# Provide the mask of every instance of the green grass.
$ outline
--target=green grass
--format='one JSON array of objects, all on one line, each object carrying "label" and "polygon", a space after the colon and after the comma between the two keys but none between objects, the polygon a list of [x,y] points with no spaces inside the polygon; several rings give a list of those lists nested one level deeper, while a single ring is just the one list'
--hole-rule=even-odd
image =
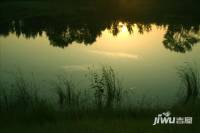
[{"label": "green grass", "polygon": [[[107,133],[116,132],[116,133],[147,132],[165,133],[172,132],[181,132],[185,133],[190,131],[197,132],[200,130],[198,125],[200,122],[200,101],[198,97],[195,98],[195,104],[188,103],[187,105],[177,102],[171,107],[167,107],[153,106],[153,108],[132,107],[132,106],[125,107],[119,105],[123,104],[124,92],[115,72],[111,67],[103,66],[100,72],[93,69],[89,69],[89,76],[91,83],[91,89],[93,90],[92,97],[81,91],[78,91],[70,80],[64,76],[59,76],[58,80],[53,87],[55,95],[57,95],[56,101],[52,102],[50,99],[38,96],[38,91],[33,91],[37,88],[33,81],[27,81],[20,72],[17,72],[14,77],[15,81],[9,88],[5,87],[5,84],[1,84],[0,103],[0,129],[2,133],[13,132],[39,132],[49,132],[51,133],[56,132],[63,133],[61,132],[98,133],[103,132]],[[192,116],[194,120],[192,125],[159,125],[155,127],[152,126],[154,118],[160,113],[167,111],[170,110],[174,116]],[[195,86],[197,82],[197,75],[192,67],[185,66],[183,71],[178,71],[181,75],[180,79],[183,80],[183,85],[191,81],[191,85]],[[193,97],[199,94],[199,91],[196,91],[190,95]],[[85,97],[89,98],[85,102],[82,101]],[[99,105],[99,101],[101,101],[101,108]],[[188,90],[187,85],[184,89]],[[188,95],[188,91],[186,91],[186,95]],[[193,90],[198,89],[193,87]],[[189,78],[189,80],[184,81]],[[191,76],[184,76],[189,75]]]},{"label": "green grass", "polygon": [[199,97],[200,85],[200,78],[199,73],[197,69],[193,67],[188,64],[185,65],[187,66],[183,66],[178,69],[178,73],[180,78],[182,82],[182,86],[181,87],[185,93],[186,94],[185,103],[186,104],[190,102],[190,103],[194,104]]},{"label": "green grass", "polygon": [[[71,115],[78,116],[82,117],[91,115],[92,117],[105,115],[106,116],[112,114],[114,116],[129,116],[129,114],[133,114],[133,116],[142,115],[151,116],[154,112],[163,111],[170,108],[168,107],[160,107],[153,104],[154,108],[145,108],[120,106],[126,103],[122,100],[127,97],[126,93],[130,93],[124,90],[115,72],[112,68],[107,66],[103,66],[100,72],[93,69],[89,69],[90,88],[83,90],[78,90],[75,85],[73,85],[72,81],[64,76],[59,76],[58,81],[51,87],[55,88],[53,92],[56,96],[53,101],[46,97],[39,96],[38,91],[41,90],[33,81],[28,81],[24,79],[23,75],[19,72],[16,73],[14,77],[14,82],[12,85],[5,87],[5,84],[1,84],[0,103],[0,112],[4,114],[8,114],[10,113],[22,115],[26,113],[28,117],[32,114],[41,115],[47,113],[47,116],[50,116],[53,112],[52,120],[57,113],[63,113],[67,116]],[[185,113],[189,110],[189,106],[195,107],[191,111],[198,114],[199,98],[199,78],[198,71],[196,71],[190,66],[186,66],[182,67],[178,70],[180,77],[183,93],[184,91],[184,97],[180,97],[180,99],[185,98],[187,102],[191,99],[197,104],[190,104],[189,102],[188,106],[182,104],[177,101],[177,105],[171,106],[179,109],[181,108],[186,110]],[[189,95],[190,99],[187,99]]]},{"label": "green grass", "polygon": [[15,124],[11,124],[1,127],[1,131],[4,133],[17,132],[21,133],[25,132],[32,133],[38,132],[36,133],[53,133],[57,132],[62,133],[66,132],[71,133],[114,133],[112,132],[119,133],[134,133],[132,132],[141,133],[173,133],[177,132],[186,133],[190,133],[191,131],[194,133],[198,133],[199,131],[199,127],[197,121],[192,125],[186,126],[175,126],[171,125],[165,126],[159,126],[153,127],[152,124],[152,119],[134,119],[128,118],[130,119],[87,119],[81,120],[65,121],[54,123],[36,124],[23,124],[19,123]]},{"label": "green grass", "polygon": [[95,102],[96,106],[100,109],[105,108],[110,109],[114,107],[115,106],[119,106],[121,103],[123,90],[118,78],[117,78],[115,73],[113,69],[112,68],[107,66],[103,66],[100,74],[95,71],[90,70],[91,80],[91,89],[92,87],[95,91],[94,95],[95,97]]}]

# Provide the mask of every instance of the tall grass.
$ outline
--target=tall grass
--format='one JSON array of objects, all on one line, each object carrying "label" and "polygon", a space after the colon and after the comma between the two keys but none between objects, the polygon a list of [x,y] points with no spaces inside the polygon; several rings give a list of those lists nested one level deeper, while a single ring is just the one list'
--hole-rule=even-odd
[{"label": "tall grass", "polygon": [[[57,81],[53,86],[56,97],[56,102],[50,102],[48,98],[42,97],[38,95],[38,90],[41,89],[36,87],[32,81],[28,82],[21,73],[17,73],[17,76],[15,76],[15,81],[10,87],[10,88],[1,83],[0,86],[0,117],[7,120],[13,117],[17,119],[36,120],[41,122],[46,121],[53,121],[59,119],[77,118],[79,119],[83,117],[110,117],[124,117],[149,116],[159,111],[165,109],[157,107],[150,109],[151,108],[138,109],[142,106],[141,104],[137,107],[127,106],[129,107],[120,106],[123,102],[125,92],[115,72],[111,67],[107,66],[103,66],[99,71],[93,69],[89,69],[90,81],[90,87],[84,91],[88,93],[83,93],[82,91],[78,91],[74,84],[65,76],[59,76]],[[178,69],[178,73],[180,78],[182,82],[182,87],[186,94],[185,103],[193,102],[197,102],[198,97],[199,93],[199,76],[198,72],[194,68],[187,66]],[[193,113],[199,115],[199,107],[195,107],[200,104],[195,104],[193,112],[195,111],[198,113]],[[177,106],[172,110],[174,111],[178,110]],[[90,108],[87,106],[92,103]],[[88,100],[84,101],[86,96]]]},{"label": "tall grass", "polygon": [[39,97],[37,88],[34,88],[37,86],[32,82],[28,82],[24,77],[19,71],[13,75],[15,80],[14,83],[9,86],[1,85],[0,88],[0,115],[2,119],[9,120],[14,118],[12,117],[19,119],[26,119],[26,120],[30,118],[34,120],[44,121],[49,120],[47,121],[52,120],[53,116],[55,116],[51,113],[55,110],[54,109],[50,102],[45,98]]},{"label": "tall grass", "polygon": [[100,109],[104,108],[108,109],[112,109],[114,106],[119,105],[120,105],[122,98],[122,88],[120,83],[114,71],[111,67],[105,66],[103,66],[100,73],[98,73],[95,71],[91,72],[91,77],[92,75],[91,82],[91,86],[95,91],[94,95],[95,97],[95,102],[98,108]]},{"label": "tall grass", "polygon": [[57,82],[55,87],[57,96],[58,96],[58,103],[60,107],[60,109],[71,109],[75,107],[79,107],[80,101],[80,93],[76,90],[75,89],[75,88],[72,82],[63,75],[58,77],[58,82]]},{"label": "tall grass", "polygon": [[181,78],[182,84],[181,82],[182,87],[181,87],[186,94],[185,100],[184,103],[186,104],[190,102],[194,103],[198,98],[199,94],[200,86],[200,80],[199,73],[197,69],[188,64],[184,65],[186,66],[180,66],[182,67],[178,68],[178,73],[180,80]]},{"label": "tall grass", "polygon": [[1,84],[0,85],[0,112],[3,111],[9,111],[9,106],[8,95],[6,91],[5,90],[4,86]]}]

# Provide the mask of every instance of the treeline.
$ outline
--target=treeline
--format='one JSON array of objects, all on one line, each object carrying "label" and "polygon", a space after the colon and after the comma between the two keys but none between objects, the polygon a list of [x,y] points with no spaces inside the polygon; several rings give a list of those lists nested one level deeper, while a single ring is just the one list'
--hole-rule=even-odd
[{"label": "treeline", "polygon": [[184,9],[185,8],[198,8],[200,1],[198,0],[0,0],[0,2],[18,2],[22,3],[35,2],[44,2],[51,3],[64,4],[62,3],[71,4],[76,4],[76,6],[82,6],[87,4],[94,7],[98,7],[102,5],[105,7],[108,6],[108,7],[113,9],[114,8],[124,7],[127,8],[144,7],[155,8],[165,7],[170,8],[172,7]]},{"label": "treeline", "polygon": [[27,2],[29,1],[33,2],[34,1],[42,1],[40,2],[45,1],[52,1],[56,2],[60,1],[65,2],[89,2],[87,1],[92,2],[108,2],[106,3],[112,2],[114,3],[119,1],[123,3],[123,2],[128,3],[132,3],[132,2],[136,3],[140,3],[147,2],[145,3],[154,2],[158,2],[158,3],[162,2],[167,3],[172,2],[173,5],[173,2],[180,2],[181,5],[183,2],[199,2],[199,0],[0,0],[1,1],[7,1],[5,2],[12,1],[21,1],[19,2],[23,1]]}]

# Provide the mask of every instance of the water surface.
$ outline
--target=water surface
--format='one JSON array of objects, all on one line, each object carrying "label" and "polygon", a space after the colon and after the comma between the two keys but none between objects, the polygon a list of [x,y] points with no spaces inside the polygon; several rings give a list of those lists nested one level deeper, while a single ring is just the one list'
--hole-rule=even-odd
[{"label": "water surface", "polygon": [[[43,23],[47,21],[39,20],[34,20],[16,20],[4,24],[0,36],[0,77],[2,82],[11,82],[13,77],[12,72],[18,71],[22,72],[25,78],[31,80],[33,72],[39,84],[46,86],[46,84],[55,80],[57,75],[65,73],[71,78],[78,88],[88,88],[89,83],[89,79],[85,76],[88,72],[88,67],[91,67],[100,70],[101,66],[104,65],[111,66],[116,72],[124,88],[132,90],[136,96],[140,97],[159,98],[162,103],[172,102],[177,97],[177,93],[180,88],[180,81],[177,74],[177,68],[187,62],[190,64],[195,64],[200,71],[200,58],[200,32],[198,24],[175,24],[141,23],[117,20],[101,23],[91,23],[81,22],[76,24],[72,24],[69,22],[61,22],[63,21]],[[52,87],[48,85],[47,90]]]}]

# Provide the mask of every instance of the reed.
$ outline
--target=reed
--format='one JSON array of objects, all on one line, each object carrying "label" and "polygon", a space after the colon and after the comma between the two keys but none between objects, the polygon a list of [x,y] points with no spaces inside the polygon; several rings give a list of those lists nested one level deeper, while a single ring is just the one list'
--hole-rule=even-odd
[{"label": "reed", "polygon": [[80,93],[77,91],[76,90],[72,82],[63,75],[58,77],[58,80],[55,87],[56,93],[58,97],[58,103],[57,101],[58,105],[59,103],[60,109],[67,109],[78,108],[80,104]]},{"label": "reed", "polygon": [[101,69],[101,72],[91,71],[90,73],[92,78],[91,79],[91,89],[92,87],[95,91],[94,95],[95,97],[95,102],[98,108],[100,109],[104,108],[108,109],[112,109],[115,106],[120,104],[122,100],[122,88],[118,78],[117,78],[115,73],[113,69],[112,68],[107,66],[103,66]]},{"label": "reed", "polygon": [[178,68],[178,74],[181,81],[181,85],[182,85],[181,87],[186,94],[185,100],[184,103],[186,104],[190,102],[194,103],[198,98],[199,95],[200,85],[199,73],[197,69],[188,64],[184,65],[186,66],[182,66]]},{"label": "reed", "polygon": [[[90,82],[90,87],[84,91],[78,91],[74,84],[71,80],[65,76],[59,76],[57,81],[54,85],[54,89],[53,94],[55,94],[56,98],[55,102],[50,102],[49,98],[39,96],[38,91],[42,88],[37,88],[33,81],[27,81],[22,74],[18,73],[16,77],[14,75],[15,81],[11,86],[5,86],[4,84],[0,84],[0,115],[1,119],[0,121],[5,120],[9,121],[15,118],[15,120],[20,120],[46,122],[46,121],[51,122],[66,120],[88,118],[110,118],[118,118],[141,117],[146,116],[148,117],[153,115],[157,112],[161,112],[167,109],[162,107],[150,108],[143,108],[143,104],[152,104],[150,103],[146,103],[142,100],[139,106],[133,106],[131,105],[122,107],[125,91],[120,82],[115,71],[109,66],[103,66],[100,70],[92,69],[89,70]],[[178,69],[178,73],[181,80],[182,88],[186,94],[185,102],[184,103],[188,106],[181,106],[181,108],[179,103],[175,105],[170,109],[174,112],[181,113],[190,113],[196,116],[199,116],[199,102],[198,98],[199,92],[199,76],[198,72],[193,67],[185,66]],[[195,104],[188,104],[190,103],[197,103]]]}]

